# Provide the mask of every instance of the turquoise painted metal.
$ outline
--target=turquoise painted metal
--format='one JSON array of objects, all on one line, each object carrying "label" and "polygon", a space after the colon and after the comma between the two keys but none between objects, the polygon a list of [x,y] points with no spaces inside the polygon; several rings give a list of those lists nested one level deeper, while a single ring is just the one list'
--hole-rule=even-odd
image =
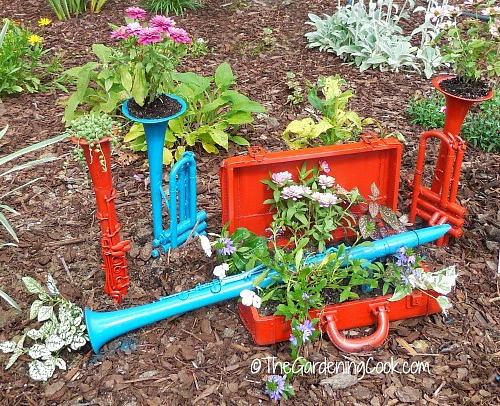
[{"label": "turquoise painted metal", "polygon": [[[261,265],[247,272],[199,285],[193,289],[165,297],[156,302],[128,309],[109,312],[95,312],[89,309],[85,309],[85,316],[88,334],[94,352],[98,353],[101,347],[110,340],[128,332],[157,321],[229,299],[238,297],[241,291],[245,289],[254,289],[254,280],[268,270],[267,276],[259,283],[259,287],[264,288],[280,277],[276,272]],[[347,251],[348,259],[362,259],[371,260],[393,254],[401,247],[413,247],[436,240],[450,230],[450,225],[440,225],[432,227],[391,236],[364,246],[357,246]],[[323,253],[314,255],[307,259],[308,263],[319,262],[330,252],[335,249],[329,249]]]},{"label": "turquoise painted metal", "polygon": [[[150,182],[152,206],[153,234],[153,246],[152,257],[159,257],[161,250],[165,252],[169,249],[182,245],[190,235],[205,234],[206,225],[205,220],[207,215],[202,211],[196,213],[196,166],[194,160],[194,155],[190,152],[185,152],[182,158],[173,166],[169,180],[169,196],[168,200],[162,186],[163,174],[163,152],[165,137],[169,121],[183,114],[187,107],[185,101],[178,96],[167,94],[167,96],[179,102],[181,106],[180,111],[171,116],[157,119],[143,119],[132,116],[128,109],[128,103],[130,99],[124,102],[122,109],[125,116],[129,119],[143,124],[146,138],[149,165],[150,169]],[[163,206],[163,200],[170,213],[170,225],[168,229],[164,229],[162,216]]]}]

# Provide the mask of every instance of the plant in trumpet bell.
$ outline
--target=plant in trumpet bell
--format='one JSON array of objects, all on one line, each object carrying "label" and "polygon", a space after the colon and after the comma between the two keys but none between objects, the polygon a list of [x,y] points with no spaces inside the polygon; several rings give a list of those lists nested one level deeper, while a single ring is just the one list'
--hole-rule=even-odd
[{"label": "plant in trumpet bell", "polygon": [[[187,102],[188,110],[181,116],[169,121],[169,128],[166,135],[163,156],[163,164],[168,165],[179,159],[187,147],[193,147],[199,143],[207,153],[218,153],[220,148],[227,150],[231,142],[243,146],[248,146],[249,142],[243,137],[236,133],[241,125],[251,124],[254,120],[252,113],[263,113],[266,109],[259,103],[251,100],[246,96],[233,89],[236,84],[236,79],[230,66],[226,61],[217,68],[214,76],[204,76],[189,72],[172,74],[172,78],[177,85],[171,91]],[[124,141],[130,143],[130,148],[135,151],[145,151],[147,147],[143,127],[134,124],[128,134],[124,137]]]},{"label": "plant in trumpet bell", "polygon": [[[8,213],[16,215],[20,214],[3,200],[10,195],[39,180],[43,178],[37,178],[27,182],[4,193],[0,197],[0,224],[10,235],[17,243],[19,241],[15,231],[4,213]],[[40,142],[9,154],[5,156],[0,157],[0,167],[4,166],[7,162],[13,161],[24,155],[40,149],[62,140],[65,137],[61,135]],[[53,161],[59,158],[56,157],[45,157],[19,164],[7,169],[0,173],[0,179],[4,177],[11,176],[14,172],[28,168],[32,166]],[[17,244],[5,242],[0,239],[0,247],[16,245]],[[4,129],[0,130],[0,139],[7,133],[8,127],[7,125]]]},{"label": "plant in trumpet bell", "polygon": [[328,166],[325,162],[308,170],[305,162],[298,172],[298,182],[293,181],[293,176],[290,172],[270,173],[270,179],[260,181],[265,184],[273,191],[273,197],[263,202],[275,211],[270,229],[274,231],[271,240],[283,233],[290,235],[290,242],[297,244],[300,235],[303,240],[307,239],[307,243],[318,247],[318,252],[323,252],[326,246],[326,242],[332,239],[331,233],[340,228],[352,228],[354,224],[354,217],[349,211],[352,205],[360,201],[360,195],[357,189],[350,191],[345,190],[339,185],[335,183],[335,179],[327,174]]},{"label": "plant in trumpet bell", "polygon": [[155,15],[145,24],[146,11],[137,7],[130,7],[125,10],[127,26],[116,27],[110,36],[119,42],[119,52],[115,54],[123,87],[140,107],[147,102],[152,102],[157,96],[159,89],[167,89],[171,80],[171,75],[182,58],[187,52],[191,39],[185,30],[177,27],[174,19],[161,15]]},{"label": "plant in trumpet bell", "polygon": [[[59,356],[65,348],[69,351],[75,351],[84,346],[88,340],[85,331],[86,327],[83,319],[83,310],[60,295],[52,276],[47,274],[47,289],[43,288],[36,280],[30,277],[23,277],[22,281],[29,293],[35,294],[39,297],[32,303],[29,316],[31,321],[36,319],[42,326],[37,329],[33,328],[23,334],[18,341],[5,341],[0,343],[0,351],[12,354],[6,364],[4,369],[9,369],[21,355],[26,354],[32,359],[29,364],[29,377],[38,381],[47,381],[55,371],[56,367],[62,370],[66,370],[66,362]],[[26,338],[34,342],[29,348],[25,348]]]},{"label": "plant in trumpet bell", "polygon": [[[453,70],[463,82],[472,82],[482,79],[500,76],[500,61],[498,54],[500,47],[500,38],[499,33],[500,21],[498,17],[500,13],[500,7],[494,6],[495,0],[489,0],[484,3],[480,0],[468,0],[459,6],[451,6],[446,3],[441,6],[436,6],[428,12],[427,18],[436,22],[437,27],[441,30],[434,40],[435,44],[440,44],[440,49],[444,62],[449,62]],[[465,11],[477,16],[481,15],[489,17],[487,21],[482,21],[477,18],[460,18]]]},{"label": "plant in trumpet bell", "polygon": [[[100,142],[104,137],[109,137],[113,147],[117,141],[117,135],[118,131],[121,127],[119,123],[106,114],[94,115],[96,114],[87,114],[72,121],[64,134],[67,137],[73,137],[78,141],[82,140],[86,142],[91,150],[98,154],[103,173],[108,170],[105,157],[100,146]],[[73,153],[75,159],[78,159],[80,163],[85,176],[86,181],[88,180],[87,173],[87,167],[82,147],[78,143]]]},{"label": "plant in trumpet bell", "polygon": [[407,231],[404,225],[400,220],[392,209],[377,202],[380,198],[380,192],[375,183],[372,183],[371,188],[371,195],[367,196],[370,198],[366,213],[359,218],[358,225],[362,238],[365,239],[371,238],[376,239],[384,238],[394,233],[401,233]]},{"label": "plant in trumpet bell", "polygon": [[[317,119],[316,122],[310,117],[300,120],[294,120],[287,126],[282,136],[284,140],[291,149],[298,149],[312,146],[325,145],[329,145],[356,140],[364,125],[372,124],[374,120],[370,118],[361,118],[356,112],[347,110],[348,102],[354,95],[352,90],[342,90],[348,83],[338,75],[326,77],[322,77],[318,79],[317,86],[310,89],[307,96],[310,104],[321,113],[322,117]],[[324,100],[319,96],[319,92],[323,94]]]}]

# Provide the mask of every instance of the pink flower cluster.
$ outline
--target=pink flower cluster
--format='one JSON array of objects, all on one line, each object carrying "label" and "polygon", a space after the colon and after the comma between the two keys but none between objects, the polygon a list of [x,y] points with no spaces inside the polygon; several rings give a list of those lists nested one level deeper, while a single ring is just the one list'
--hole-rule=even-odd
[{"label": "pink flower cluster", "polygon": [[320,207],[322,208],[329,207],[333,205],[337,204],[338,200],[337,196],[331,193],[324,193],[316,192],[311,195],[312,199],[318,202]]},{"label": "pink flower cluster", "polygon": [[284,188],[283,189],[281,193],[281,198],[286,199],[298,200],[300,199],[305,195],[310,195],[312,190],[308,187],[299,185],[292,185]]},{"label": "pink flower cluster", "polygon": [[272,181],[276,184],[280,186],[282,186],[287,182],[293,181],[292,180],[292,175],[289,171],[285,171],[283,172],[273,173],[271,177]]},{"label": "pink flower cluster", "polygon": [[324,189],[333,187],[335,180],[333,177],[325,175],[319,175],[318,178],[318,183],[321,188]]},{"label": "pink flower cluster", "polygon": [[[129,22],[126,27],[120,27],[111,33],[111,38],[119,40],[136,36],[138,44],[146,45],[163,41],[166,37],[177,43],[190,44],[192,41],[188,34],[184,29],[175,27],[175,21],[168,17],[161,15],[154,15],[149,22],[149,26],[143,26],[137,21]],[[130,7],[125,10],[127,19],[145,20],[147,12],[139,7]]]},{"label": "pink flower cluster", "polygon": [[328,174],[330,171],[329,164],[325,161],[319,161],[319,165],[321,170],[326,173]]}]

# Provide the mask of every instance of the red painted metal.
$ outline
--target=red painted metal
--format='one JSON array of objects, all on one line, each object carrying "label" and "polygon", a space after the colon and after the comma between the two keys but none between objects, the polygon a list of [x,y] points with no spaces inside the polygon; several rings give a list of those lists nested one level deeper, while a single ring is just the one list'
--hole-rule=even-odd
[{"label": "red painted metal", "polygon": [[[102,152],[102,154],[90,149],[86,141],[72,137],[72,141],[80,145],[83,149],[91,177],[96,199],[97,207],[97,217],[101,225],[101,242],[103,261],[102,267],[105,272],[106,276],[104,292],[112,297],[115,302],[119,303],[123,295],[127,293],[129,284],[128,269],[125,256],[126,252],[130,250],[130,240],[121,240],[119,233],[121,227],[117,219],[114,201],[116,197],[116,191],[112,186],[112,180],[110,158],[110,137],[105,137],[99,142]],[[107,170],[103,171],[100,160],[101,156],[104,156]]]},{"label": "red painted metal", "polygon": [[[380,191],[380,203],[393,209],[397,207],[402,145],[399,141],[391,138],[381,140],[373,133],[366,133],[362,142],[296,150],[266,153],[262,147],[250,147],[248,156],[237,156],[226,159],[221,165],[220,172],[222,199],[222,224],[229,222],[229,232],[239,227],[245,227],[259,235],[263,235],[272,220],[272,214],[267,206],[262,202],[272,197],[272,193],[260,180],[269,179],[269,174],[288,170],[296,177],[297,171],[305,161],[309,167],[319,164],[319,161],[325,161],[329,164],[331,171],[329,175],[334,177],[337,183],[349,190],[356,186],[364,197],[370,194],[370,185],[375,182]],[[341,238],[344,234],[340,231],[334,233],[334,238]]]},{"label": "red painted metal", "polygon": [[[388,333],[388,322],[431,314],[441,311],[440,307],[434,298],[439,295],[433,291],[422,292],[415,289],[412,294],[396,302],[389,302],[391,295],[382,296],[377,298],[352,301],[326,306],[322,312],[315,310],[310,310],[310,318],[320,318],[319,328],[328,334],[333,344],[343,351],[354,352],[375,348],[381,345]],[[268,345],[283,341],[288,341],[291,333],[290,321],[285,321],[284,316],[260,316],[254,306],[245,306],[239,302],[238,312],[243,323],[250,333],[254,341],[259,345]],[[338,331],[361,327],[377,325],[377,329],[370,335],[361,339],[354,339],[346,338]]]}]

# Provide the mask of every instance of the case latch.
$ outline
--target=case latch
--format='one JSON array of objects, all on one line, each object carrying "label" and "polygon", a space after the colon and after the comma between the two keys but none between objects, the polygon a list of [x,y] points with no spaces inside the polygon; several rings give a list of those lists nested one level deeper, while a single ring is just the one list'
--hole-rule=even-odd
[{"label": "case latch", "polygon": [[263,160],[266,153],[264,148],[259,146],[250,146],[248,149],[250,158],[255,161],[261,161]]}]

